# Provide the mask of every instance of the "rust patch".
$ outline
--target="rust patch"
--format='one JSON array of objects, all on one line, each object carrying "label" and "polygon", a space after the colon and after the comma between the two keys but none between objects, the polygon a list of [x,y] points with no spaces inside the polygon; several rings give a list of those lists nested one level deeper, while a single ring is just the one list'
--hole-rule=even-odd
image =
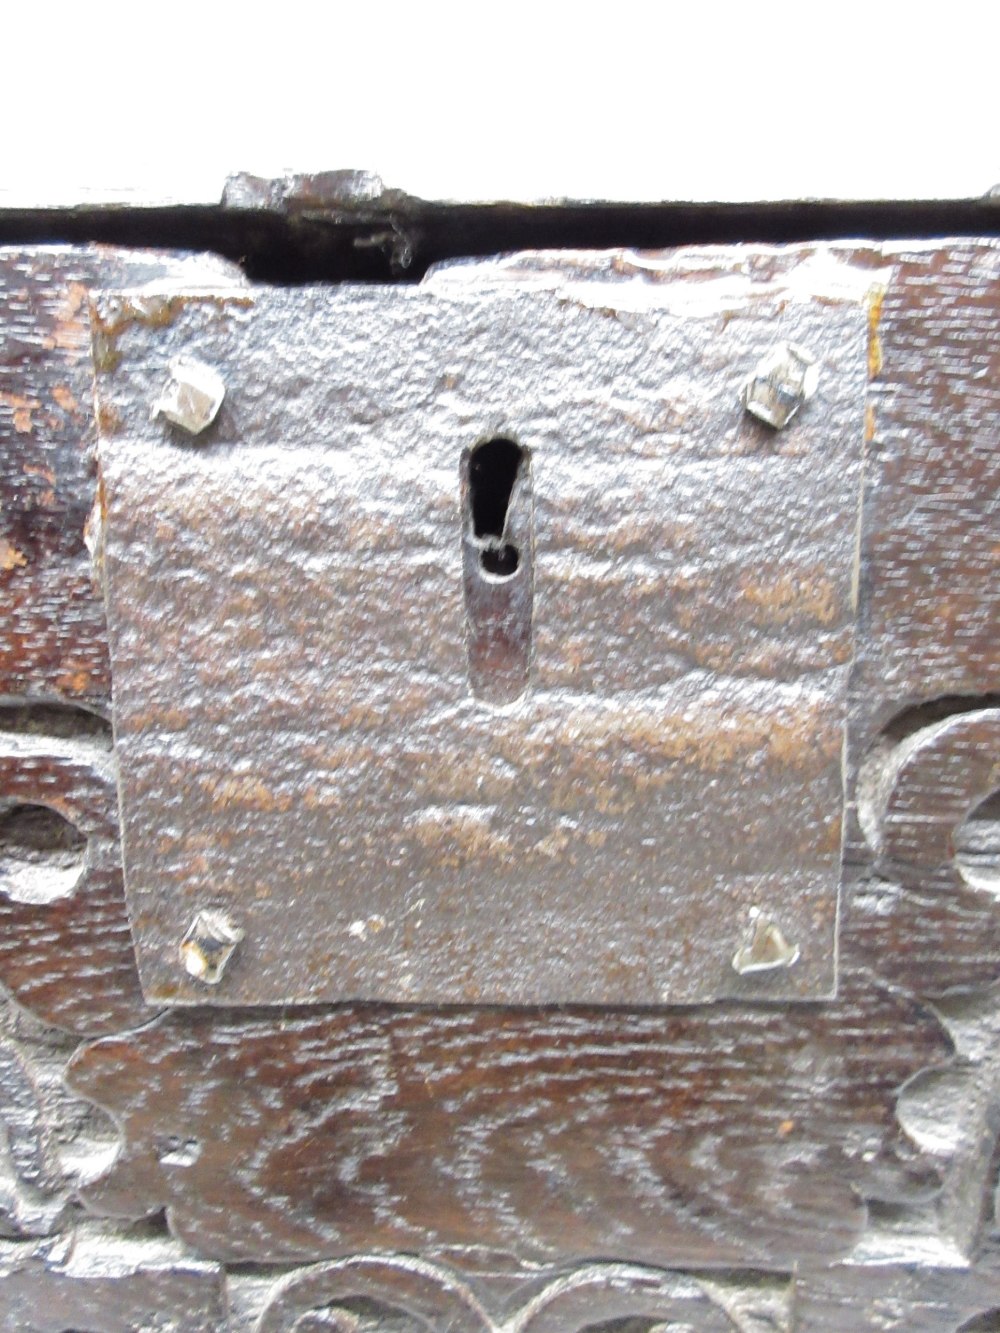
[{"label": "rust patch", "polygon": [[33,426],[32,414],[40,407],[39,400],[8,392],[0,392],[0,404],[11,410],[15,432],[22,434],[28,434],[32,432]]},{"label": "rust patch", "polygon": [[89,673],[86,669],[79,669],[75,671],[69,671],[58,677],[56,682],[57,686],[68,694],[79,695],[85,695],[92,680]]},{"label": "rust patch", "polygon": [[870,380],[877,378],[883,368],[883,355],[879,327],[886,288],[878,284],[869,291],[868,312],[869,345],[868,352],[868,368]]},{"label": "rust patch", "polygon": [[24,567],[27,563],[27,559],[24,554],[4,539],[0,538],[0,570],[9,571],[18,567]]},{"label": "rust patch", "polygon": [[83,283],[72,282],[67,285],[66,297],[56,316],[49,345],[59,350],[76,353],[84,351],[88,340],[88,324],[85,312],[89,294],[88,289]]},{"label": "rust patch", "polygon": [[55,385],[52,390],[52,395],[58,406],[64,411],[76,416],[80,415],[82,411],[79,403],[68,386],[64,385]]},{"label": "rust patch", "polygon": [[220,810],[235,806],[263,812],[286,811],[291,808],[292,800],[289,796],[276,798],[268,787],[253,775],[231,776],[220,782],[206,777],[201,784],[211,793],[213,807]]},{"label": "rust patch", "polygon": [[120,414],[114,405],[106,400],[101,399],[97,405],[96,414],[98,430],[102,436],[113,436],[121,430],[121,418]]},{"label": "rust patch", "polygon": [[95,367],[100,374],[113,371],[121,361],[116,342],[122,332],[134,324],[140,324],[149,328],[160,328],[168,326],[184,308],[184,297],[156,295],[146,297],[118,296],[91,301],[92,342]]},{"label": "rust patch", "polygon": [[91,299],[90,308],[93,352],[95,367],[99,373],[107,373],[116,369],[121,360],[117,344],[122,333],[135,325],[154,330],[170,327],[191,305],[212,306],[223,312],[233,306],[247,308],[254,304],[251,296],[232,293],[224,295],[199,293],[195,294],[156,294],[144,295],[124,294]]},{"label": "rust patch", "polygon": [[814,577],[807,577],[799,572],[779,574],[766,583],[743,580],[741,592],[746,601],[767,611],[769,620],[782,625],[801,616],[824,625],[831,625],[843,617],[842,597],[838,586],[817,572]]},{"label": "rust patch", "polygon": [[423,810],[413,821],[413,834],[419,844],[434,853],[435,864],[456,868],[471,858],[488,857],[503,860],[511,855],[513,850],[509,839],[491,829],[489,810],[456,807]]},{"label": "rust patch", "polygon": [[78,282],[69,282],[66,287],[65,299],[59,313],[59,319],[66,321],[73,320],[78,316],[88,298],[89,290],[86,284]]},{"label": "rust patch", "polygon": [[41,464],[25,462],[22,469],[25,476],[35,476],[40,477],[46,481],[50,487],[55,486],[57,480],[55,471],[51,467]]}]

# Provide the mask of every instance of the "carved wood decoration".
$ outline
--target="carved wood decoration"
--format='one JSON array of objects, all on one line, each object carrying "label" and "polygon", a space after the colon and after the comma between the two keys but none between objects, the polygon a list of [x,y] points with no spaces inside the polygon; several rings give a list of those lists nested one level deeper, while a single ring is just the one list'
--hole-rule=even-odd
[{"label": "carved wood decoration", "polygon": [[[719,310],[720,293],[737,270],[779,323],[789,305],[859,311],[859,353],[869,376],[859,421],[866,471],[858,547],[856,641],[846,698],[845,829],[836,997],[789,1005],[747,985],[728,1000],[683,1007],[339,1004],[253,1009],[216,1001],[164,1012],[142,999],[122,882],[103,599],[87,543],[98,550],[90,301],[98,293],[155,285],[155,301],[225,289],[241,320],[296,293],[234,292],[239,276],[211,261],[83,249],[9,251],[0,256],[0,979],[11,997],[0,1023],[0,1328],[56,1333],[66,1330],[498,1330],[529,1333],[656,1329],[974,1332],[1000,1327],[996,1202],[1000,1114],[1000,917],[996,791],[1000,783],[1000,699],[996,605],[1000,583],[1000,246],[988,240],[909,245],[828,245],[631,255],[522,255],[434,276],[442,304],[517,289],[523,301],[578,302],[599,290],[601,319],[635,327],[676,282],[703,294],[722,345],[746,312]],[[617,405],[653,456],[682,384]],[[97,328],[98,378],[125,376],[131,348],[174,325],[123,327],[118,348]],[[815,585],[799,577],[767,583],[769,617],[809,617]],[[146,429],[151,395],[116,402],[101,392],[102,432]],[[700,926],[725,964],[733,957],[735,924],[710,902]],[[738,416],[745,450],[795,438]],[[743,374],[723,358],[714,369],[720,402],[736,402]],[[467,608],[462,548],[455,541],[456,605]],[[535,533],[543,500],[537,466],[531,476]],[[365,401],[351,408],[363,435]]]}]

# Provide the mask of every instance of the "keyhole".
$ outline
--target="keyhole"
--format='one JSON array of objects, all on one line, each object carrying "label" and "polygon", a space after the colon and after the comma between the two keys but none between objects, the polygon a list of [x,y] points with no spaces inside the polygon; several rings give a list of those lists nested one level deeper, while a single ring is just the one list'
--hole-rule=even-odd
[{"label": "keyhole", "polygon": [[527,687],[531,657],[533,589],[533,539],[532,458],[530,450],[503,436],[480,442],[463,454],[459,468],[463,516],[461,535],[470,685],[475,696],[499,704],[519,699]]},{"label": "keyhole", "polygon": [[469,494],[473,524],[473,533],[480,551],[480,565],[483,571],[496,578],[509,578],[516,572],[520,563],[520,553],[516,545],[507,539],[508,517],[515,486],[523,463],[523,449],[510,439],[496,438],[480,444],[472,451],[469,461]]}]

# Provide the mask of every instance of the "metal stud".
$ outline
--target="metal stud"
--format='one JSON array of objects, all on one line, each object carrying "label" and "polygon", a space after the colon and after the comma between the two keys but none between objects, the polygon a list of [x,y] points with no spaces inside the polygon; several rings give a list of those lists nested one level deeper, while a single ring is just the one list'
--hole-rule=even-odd
[{"label": "metal stud", "polygon": [[777,346],[758,365],[753,373],[745,382],[741,391],[741,401],[748,412],[777,430],[781,430],[814,394],[818,384],[818,368],[811,354],[797,344],[785,343]]},{"label": "metal stud", "polygon": [[224,912],[211,909],[204,909],[199,911],[181,942],[179,953],[181,962],[189,975],[207,985],[218,985],[231,957],[246,933]]},{"label": "metal stud", "polygon": [[788,941],[779,926],[761,912],[759,908],[750,908],[750,928],[746,942],[738,949],[732,960],[732,967],[739,975],[751,975],[791,968],[800,956],[799,948]]},{"label": "metal stud", "polygon": [[169,364],[169,378],[153,409],[153,416],[160,416],[192,435],[200,434],[213,422],[218,413],[225,395],[225,385],[219,373],[204,363],[188,357],[178,357]]}]

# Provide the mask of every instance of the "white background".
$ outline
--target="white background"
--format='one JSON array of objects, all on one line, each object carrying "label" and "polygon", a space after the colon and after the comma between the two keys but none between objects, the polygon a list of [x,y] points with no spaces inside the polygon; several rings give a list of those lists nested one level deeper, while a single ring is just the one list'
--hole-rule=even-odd
[{"label": "white background", "polygon": [[44,4],[7,0],[1,16],[3,137],[0,205],[65,203],[84,198],[215,201],[228,173],[359,167],[379,172],[388,184],[430,198],[700,199],[972,197],[1000,183],[998,95],[1000,3],[896,4],[527,4],[303,4],[288,0],[257,4]]}]

